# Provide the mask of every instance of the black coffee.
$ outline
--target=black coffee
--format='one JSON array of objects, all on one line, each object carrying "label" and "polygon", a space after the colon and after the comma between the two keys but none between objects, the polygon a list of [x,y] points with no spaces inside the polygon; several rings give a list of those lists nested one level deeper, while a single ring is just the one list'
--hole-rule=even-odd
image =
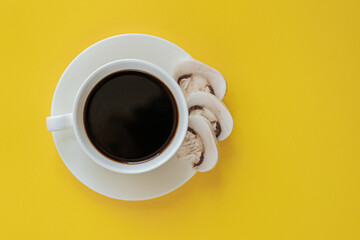
[{"label": "black coffee", "polygon": [[89,95],[85,105],[84,118],[85,129],[89,138],[95,147],[104,155],[116,161],[124,163],[138,163],[150,159],[163,151],[170,142],[175,134],[178,122],[178,110],[173,96],[167,87],[158,79],[148,74],[135,71],[120,71],[107,76],[96,85]]}]

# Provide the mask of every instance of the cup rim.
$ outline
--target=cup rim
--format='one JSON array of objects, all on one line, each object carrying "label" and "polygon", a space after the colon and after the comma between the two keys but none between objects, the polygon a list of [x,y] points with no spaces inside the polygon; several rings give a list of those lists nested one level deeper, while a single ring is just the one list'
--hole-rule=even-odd
[{"label": "cup rim", "polygon": [[[73,111],[74,130],[77,139],[83,149],[91,159],[101,166],[109,170],[120,173],[135,174],[147,172],[158,168],[172,158],[175,154],[184,140],[188,125],[188,113],[186,101],[181,89],[174,79],[160,67],[152,63],[143,60],[135,59],[123,59],[113,61],[102,66],[89,75],[81,86],[76,95]],[[87,98],[91,91],[97,84],[100,81],[112,73],[126,70],[130,70],[143,72],[154,76],[160,80],[170,91],[174,97],[178,111],[178,125],[172,139],[167,147],[158,155],[152,158],[151,160],[136,164],[129,164],[117,162],[107,157],[96,149],[89,139],[84,126],[84,109]]]}]

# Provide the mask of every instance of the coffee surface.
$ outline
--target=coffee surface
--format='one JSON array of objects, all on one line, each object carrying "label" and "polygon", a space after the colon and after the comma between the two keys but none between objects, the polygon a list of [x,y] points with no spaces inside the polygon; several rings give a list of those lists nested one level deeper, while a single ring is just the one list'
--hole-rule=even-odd
[{"label": "coffee surface", "polygon": [[84,123],[87,134],[93,145],[103,154],[113,160],[124,163],[138,163],[150,159],[163,151],[171,141],[176,131],[178,120],[178,112],[175,100],[169,89],[158,79],[148,74],[134,71],[120,71],[107,76],[96,85],[89,95],[86,102],[84,112]]}]

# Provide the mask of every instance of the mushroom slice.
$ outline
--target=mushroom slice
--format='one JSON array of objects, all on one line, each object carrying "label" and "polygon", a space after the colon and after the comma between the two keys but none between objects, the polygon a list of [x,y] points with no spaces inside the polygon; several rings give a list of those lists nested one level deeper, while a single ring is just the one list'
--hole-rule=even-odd
[{"label": "mushroom slice", "polygon": [[233,120],[231,114],[227,108],[218,98],[211,94],[204,92],[196,92],[187,98],[187,104],[189,108],[189,115],[191,116],[196,115],[200,115],[208,119],[212,126],[212,128],[217,139],[219,141],[225,140],[230,134],[233,128]]},{"label": "mushroom slice", "polygon": [[211,170],[216,164],[218,160],[218,148],[216,138],[207,119],[201,116],[198,115],[194,116],[189,116],[189,126],[184,141],[176,154],[178,159],[183,159],[192,163],[194,168],[198,171],[203,172]]},{"label": "mushroom slice", "polygon": [[227,88],[225,79],[221,73],[215,69],[201,62],[194,59],[186,59],[179,63],[175,68],[173,77],[178,83],[182,89],[186,98],[196,91],[201,91],[208,92],[213,94],[222,100],[224,98]]}]

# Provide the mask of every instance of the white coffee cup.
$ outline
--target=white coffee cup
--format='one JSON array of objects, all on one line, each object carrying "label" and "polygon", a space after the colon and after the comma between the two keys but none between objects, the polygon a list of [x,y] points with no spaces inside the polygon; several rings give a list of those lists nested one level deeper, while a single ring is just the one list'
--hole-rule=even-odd
[{"label": "white coffee cup", "polygon": [[[59,131],[73,127],[76,137],[82,148],[86,152],[90,158],[103,167],[116,172],[130,174],[143,173],[157,168],[172,158],[179,148],[183,141],[188,127],[188,112],[185,98],[179,86],[173,78],[161,68],[151,63],[142,60],[134,59],[124,59],[111,62],[101,67],[91,74],[84,82],[78,91],[74,103],[73,112],[61,115],[51,116],[46,119],[47,127],[48,131]],[[166,148],[155,157],[150,160],[135,164],[127,164],[115,161],[110,159],[97,150],[93,145],[87,135],[84,124],[84,107],[88,96],[97,83],[112,73],[128,70],[143,72],[154,76],[165,84],[172,94],[176,102],[178,113],[178,123],[177,128],[172,140]]]}]

